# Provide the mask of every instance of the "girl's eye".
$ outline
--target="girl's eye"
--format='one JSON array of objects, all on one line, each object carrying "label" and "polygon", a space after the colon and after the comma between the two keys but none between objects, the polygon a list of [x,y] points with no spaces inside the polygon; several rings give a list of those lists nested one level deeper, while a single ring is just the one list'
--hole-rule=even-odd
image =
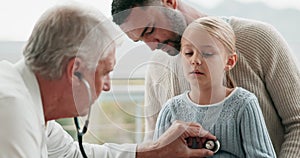
[{"label": "girl's eye", "polygon": [[190,49],[183,49],[182,51],[183,55],[188,56],[192,56],[193,55],[193,51]]},{"label": "girl's eye", "polygon": [[203,56],[201,57],[207,58],[213,56],[213,53],[209,52],[204,52],[200,54]]},{"label": "girl's eye", "polygon": [[185,54],[184,52],[185,56],[192,56],[194,54],[191,52],[185,52]]}]

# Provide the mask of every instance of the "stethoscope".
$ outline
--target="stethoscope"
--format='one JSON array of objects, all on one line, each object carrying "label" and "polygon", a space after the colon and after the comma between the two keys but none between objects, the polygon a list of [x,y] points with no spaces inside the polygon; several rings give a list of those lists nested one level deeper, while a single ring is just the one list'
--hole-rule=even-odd
[{"label": "stethoscope", "polygon": [[[79,124],[78,119],[77,117],[74,117],[74,122],[77,130],[77,134],[80,151],[81,151],[83,158],[87,158],[87,156],[83,147],[82,143],[82,139],[83,135],[87,132],[89,121],[90,116],[91,108],[89,108],[89,110],[87,118],[84,124],[84,126],[81,131]],[[204,144],[204,148],[205,148],[214,152],[215,154],[220,148],[220,142],[217,140],[207,140]],[[74,75],[78,77],[80,81],[82,81],[84,84],[88,92],[89,104],[89,106],[93,105],[92,104],[92,97],[90,85],[83,77],[80,72],[75,72]],[[196,138],[192,138],[192,144],[191,148],[197,149],[199,147],[197,147],[198,145],[196,141]]]},{"label": "stethoscope", "polygon": [[[220,107],[216,107],[208,109],[207,114],[204,115],[204,120],[206,120],[202,122],[202,126],[206,128],[207,129],[211,129],[213,127],[220,115],[220,113],[222,110],[223,109],[222,106],[218,106]],[[220,150],[221,144],[218,140],[215,140],[209,139],[205,141],[203,145],[204,145],[203,148],[213,151],[215,153],[216,153]],[[191,148],[196,149],[198,149],[198,143],[195,137],[191,139],[192,143]],[[215,116],[213,117],[212,118],[210,114],[214,114]],[[206,118],[207,117],[209,118]]]},{"label": "stethoscope", "polygon": [[[204,144],[204,148],[212,151],[215,153],[217,153],[219,151],[220,147],[221,146],[219,141],[217,140],[213,140],[209,139],[205,141]],[[197,142],[195,137],[193,138],[192,139],[192,143],[191,148],[194,149],[199,149],[198,146],[198,142]]]},{"label": "stethoscope", "polygon": [[82,139],[83,135],[87,132],[89,121],[91,109],[90,105],[91,107],[93,100],[92,102],[92,97],[90,85],[83,77],[80,72],[74,72],[74,75],[78,77],[80,81],[82,81],[84,84],[88,92],[89,104],[89,110],[87,118],[81,131],[81,128],[80,130],[79,122],[77,117],[74,117],[74,122],[77,130],[77,134],[79,146],[81,153],[83,157],[83,158],[87,158],[87,156],[83,147],[82,143]]}]

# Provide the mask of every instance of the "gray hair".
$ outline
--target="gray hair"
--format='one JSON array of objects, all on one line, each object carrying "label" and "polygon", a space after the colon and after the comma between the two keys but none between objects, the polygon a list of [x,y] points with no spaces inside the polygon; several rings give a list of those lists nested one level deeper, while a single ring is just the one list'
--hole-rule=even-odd
[{"label": "gray hair", "polygon": [[108,53],[107,49],[113,42],[108,30],[112,25],[100,12],[93,8],[84,7],[77,5],[59,5],[61,6],[56,6],[46,11],[40,18],[36,24],[28,41],[23,52],[25,58],[25,62],[33,72],[37,72],[42,76],[49,79],[57,79],[61,77],[69,60],[75,57],[79,57],[85,62],[89,69],[95,68],[99,60],[104,59]]}]

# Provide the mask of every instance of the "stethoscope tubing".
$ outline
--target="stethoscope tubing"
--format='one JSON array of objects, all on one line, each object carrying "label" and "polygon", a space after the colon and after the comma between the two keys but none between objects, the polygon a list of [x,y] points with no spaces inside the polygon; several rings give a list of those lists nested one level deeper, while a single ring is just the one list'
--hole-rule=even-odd
[{"label": "stethoscope tubing", "polygon": [[74,117],[74,121],[76,128],[77,132],[77,136],[80,150],[83,157],[83,158],[87,158],[87,156],[83,147],[82,143],[82,139],[84,135],[87,131],[90,117],[92,101],[92,97],[90,85],[87,80],[86,80],[82,77],[80,73],[75,73],[75,74],[84,84],[86,88],[88,93],[89,103],[89,110],[87,118],[82,129],[80,129],[80,127],[79,122],[77,117]]}]

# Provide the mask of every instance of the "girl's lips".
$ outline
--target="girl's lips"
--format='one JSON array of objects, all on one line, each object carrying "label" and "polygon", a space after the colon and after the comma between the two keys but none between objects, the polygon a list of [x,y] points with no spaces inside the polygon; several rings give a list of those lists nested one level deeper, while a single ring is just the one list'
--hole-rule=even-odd
[{"label": "girl's lips", "polygon": [[202,75],[203,75],[205,74],[199,71],[193,71],[189,74]]}]

